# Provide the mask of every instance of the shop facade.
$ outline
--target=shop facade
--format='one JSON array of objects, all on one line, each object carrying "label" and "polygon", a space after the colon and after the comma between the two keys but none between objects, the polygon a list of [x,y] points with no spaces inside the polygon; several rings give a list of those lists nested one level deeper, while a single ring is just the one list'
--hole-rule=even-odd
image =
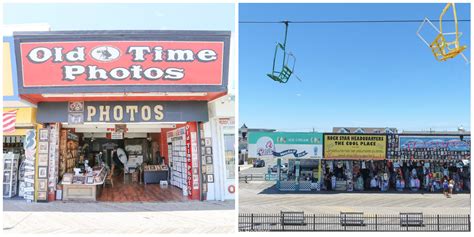
[{"label": "shop facade", "polygon": [[[282,169],[277,170],[277,188],[282,191],[363,191],[377,191],[384,192],[388,191],[413,192],[421,191],[428,192],[437,192],[441,190],[444,179],[454,179],[456,192],[470,192],[470,132],[448,133],[397,133],[395,129],[375,129],[381,133],[363,133],[372,130],[353,128],[349,129],[337,128],[335,133],[321,133],[322,155],[320,159],[306,159],[293,151],[298,151],[298,144],[286,144],[286,155],[291,158],[284,159]],[[278,144],[273,145],[272,137],[280,141],[293,133],[276,132],[264,134],[249,133],[249,156],[259,159],[266,159],[278,159],[278,168],[281,164],[280,161]],[[306,133],[297,133],[293,136],[301,136]]]},{"label": "shop facade", "polygon": [[[16,50],[19,96],[37,106],[36,122],[42,127],[37,131],[37,145],[35,161],[35,201],[42,202],[57,200],[137,201],[186,200],[220,200],[233,199],[234,195],[226,195],[227,186],[235,185],[234,180],[228,178],[228,171],[226,149],[221,148],[232,128],[225,133],[212,127],[213,119],[224,119],[211,114],[213,101],[229,97],[228,79],[230,32],[202,31],[80,31],[76,32],[16,32],[14,37]],[[223,110],[233,110],[233,103],[228,103],[221,108],[214,109],[219,113]],[[234,113],[226,113],[227,119],[233,121]],[[147,195],[145,191],[152,189],[155,195]]]}]

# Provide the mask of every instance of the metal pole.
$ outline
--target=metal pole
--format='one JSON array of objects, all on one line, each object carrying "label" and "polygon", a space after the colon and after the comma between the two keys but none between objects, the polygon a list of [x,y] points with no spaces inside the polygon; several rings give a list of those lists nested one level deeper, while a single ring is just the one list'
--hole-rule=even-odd
[{"label": "metal pole", "polygon": [[440,231],[440,217],[438,213],[437,218],[437,231]]},{"label": "metal pole", "polygon": [[252,212],[251,217],[251,231],[255,230],[254,229],[254,217],[253,219],[254,215]]},{"label": "metal pole", "polygon": [[316,216],[317,215],[313,214],[313,231],[317,230],[316,229],[315,227],[316,223]]},{"label": "metal pole", "polygon": [[375,230],[378,231],[378,225],[377,214],[375,214]]}]

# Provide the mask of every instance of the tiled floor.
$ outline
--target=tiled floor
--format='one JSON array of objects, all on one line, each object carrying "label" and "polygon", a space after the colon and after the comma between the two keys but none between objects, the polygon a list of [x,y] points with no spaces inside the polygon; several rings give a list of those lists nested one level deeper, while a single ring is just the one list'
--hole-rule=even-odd
[{"label": "tiled floor", "polygon": [[106,184],[98,198],[98,201],[115,202],[170,202],[185,201],[190,200],[182,194],[182,190],[176,187],[169,185],[163,188],[158,184],[149,184],[145,185],[143,184],[127,182],[125,184],[123,178],[122,174],[114,177],[114,185]]}]

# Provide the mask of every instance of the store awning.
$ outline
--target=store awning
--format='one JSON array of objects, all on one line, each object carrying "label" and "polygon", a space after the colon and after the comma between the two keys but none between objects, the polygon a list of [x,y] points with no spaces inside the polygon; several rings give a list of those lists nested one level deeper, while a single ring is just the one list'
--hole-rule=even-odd
[{"label": "store awning", "polygon": [[17,112],[19,110],[13,110],[9,111],[4,111],[3,114],[3,133],[6,134],[14,133],[15,131],[15,127]]}]

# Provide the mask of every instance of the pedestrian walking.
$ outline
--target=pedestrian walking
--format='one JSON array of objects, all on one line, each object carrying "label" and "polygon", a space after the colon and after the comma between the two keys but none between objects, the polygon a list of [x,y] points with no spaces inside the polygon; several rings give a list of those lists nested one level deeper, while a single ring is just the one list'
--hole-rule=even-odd
[{"label": "pedestrian walking", "polygon": [[452,196],[455,183],[454,179],[452,177],[449,181],[448,186],[449,191],[449,195]]},{"label": "pedestrian walking", "polygon": [[443,183],[443,192],[446,197],[449,198],[449,192],[448,194],[449,189],[449,185],[447,176],[444,176]]}]

